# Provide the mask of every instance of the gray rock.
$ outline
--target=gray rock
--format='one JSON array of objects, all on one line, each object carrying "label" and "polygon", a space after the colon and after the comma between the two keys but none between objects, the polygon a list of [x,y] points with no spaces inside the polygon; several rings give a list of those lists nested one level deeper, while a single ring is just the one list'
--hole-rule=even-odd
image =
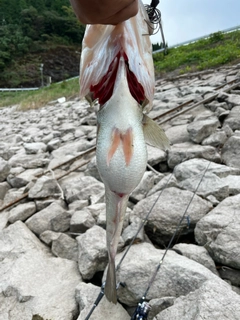
[{"label": "gray rock", "polygon": [[[8,223],[9,213],[9,211],[2,211],[0,215],[0,231],[7,227]],[[0,204],[1,206],[1,201]]]},{"label": "gray rock", "polygon": [[11,168],[8,162],[4,160],[4,159],[0,157],[0,182],[4,182],[2,181],[6,180],[7,177],[10,171],[10,167]]},{"label": "gray rock", "polygon": [[210,135],[216,130],[219,125],[219,122],[217,118],[216,117],[212,117],[204,120],[194,121],[190,124],[188,125],[187,129],[189,133],[190,138],[193,142],[198,143],[202,142],[203,140],[204,139]]},{"label": "gray rock", "polygon": [[51,178],[47,176],[43,176],[38,179],[37,180],[35,184],[29,190],[29,195],[28,193],[29,198],[34,199],[44,198],[51,197],[59,197],[63,194],[62,193],[60,189],[56,180]]},{"label": "gray rock", "polygon": [[[100,292],[100,288],[90,283],[86,284],[87,283],[80,283],[76,289],[76,300],[79,304],[80,314],[77,320],[85,320],[89,313],[96,299]],[[95,320],[104,320],[108,319],[121,320],[130,320],[130,317],[126,310],[119,303],[115,304],[109,302],[104,296],[100,303],[98,305],[91,317]]]},{"label": "gray rock", "polygon": [[152,146],[148,145],[147,144],[148,161],[148,163],[152,166],[158,164],[167,160],[167,156],[166,152],[160,149],[158,149]]},{"label": "gray rock", "polygon": [[71,210],[72,211],[81,210],[86,207],[88,206],[88,200],[80,200],[76,201],[72,203],[70,203],[68,207],[70,211]]},{"label": "gray rock", "polygon": [[[177,188],[172,187],[163,190],[158,201],[157,202],[152,211],[145,226],[145,230],[150,239],[161,245],[167,244],[175,230],[177,225],[182,217],[189,204],[189,203],[193,196],[193,192],[181,190]],[[190,226],[184,221],[181,228],[182,234],[185,234],[192,231],[197,221],[199,221],[212,207],[208,202],[195,195],[190,206],[185,216],[190,216]],[[151,208],[155,202],[160,193],[158,192],[142,200],[136,204],[133,211],[133,215],[143,219]]]},{"label": "gray rock", "polygon": [[219,273],[222,279],[228,280],[232,283],[231,284],[239,287],[240,285],[240,270],[238,270],[231,268],[223,266],[222,266],[218,269],[219,271]]},{"label": "gray rock", "polygon": [[190,143],[182,143],[180,144],[176,144],[172,146],[169,152],[168,157],[168,167],[173,168],[180,163],[190,159],[197,158],[203,158],[207,160],[219,163],[221,162],[221,158],[220,156],[214,147],[210,146],[203,146]]},{"label": "gray rock", "polygon": [[99,174],[96,161],[96,157],[95,155],[87,165],[87,170],[85,171],[85,175],[88,175],[93,177],[99,181],[102,182],[102,180]]},{"label": "gray rock", "polygon": [[146,196],[149,191],[154,185],[154,173],[150,171],[146,171],[143,176],[142,179],[139,184],[130,195],[130,199],[131,199],[135,202],[139,201],[146,197]]},{"label": "gray rock", "polygon": [[233,292],[230,286],[222,281],[223,282],[216,282],[211,280],[205,282],[200,288],[190,293],[184,297],[180,297],[175,300],[174,305],[166,309],[158,314],[154,320],[173,320],[177,319],[186,320],[206,319],[207,320],[230,319],[235,320],[239,319],[240,315],[240,296]]},{"label": "gray rock", "polygon": [[17,154],[11,157],[10,161],[9,159],[9,164],[13,167],[21,166],[22,167],[26,169],[33,169],[45,167],[48,165],[49,161],[48,154],[44,153],[42,153],[38,154],[29,155],[23,154]]},{"label": "gray rock", "polygon": [[229,175],[221,180],[229,186],[229,195],[236,195],[240,193],[240,176],[238,175]]},{"label": "gray rock", "polygon": [[36,212],[36,206],[34,202],[30,202],[26,203],[20,204],[12,209],[11,210],[9,216],[9,222],[12,223],[13,223],[19,220],[24,221],[31,216]]},{"label": "gray rock", "polygon": [[6,182],[1,182],[0,185],[0,200],[3,200],[7,192],[10,188],[9,184]]},{"label": "gray rock", "polygon": [[239,100],[239,105],[231,109],[230,113],[227,118],[226,118],[224,122],[224,126],[227,125],[233,130],[240,130],[240,102]]},{"label": "gray rock", "polygon": [[58,238],[52,240],[52,245],[51,249],[53,254],[58,257],[75,261],[78,261],[78,246],[77,241],[66,234],[62,233],[57,237]]},{"label": "gray rock", "polygon": [[58,138],[57,138],[50,140],[47,144],[47,149],[45,149],[49,152],[51,152],[58,149],[59,148],[61,144],[61,140]]},{"label": "gray rock", "polygon": [[210,172],[205,172],[205,174],[202,173],[195,176],[187,179],[178,183],[179,187],[196,193],[206,199],[209,195],[213,195],[216,199],[220,201],[224,199],[229,196],[229,188],[227,183],[221,179],[216,175]]},{"label": "gray rock", "polygon": [[89,208],[84,208],[81,210],[75,211],[72,216],[70,222],[70,231],[76,233],[83,233],[87,230],[94,226],[96,223],[95,219],[92,216],[92,215],[88,209]]},{"label": "gray rock", "polygon": [[197,223],[195,230],[195,235],[196,241],[207,249],[214,261],[222,264],[228,266],[235,268],[240,269],[240,246],[239,248],[240,235],[239,231],[240,227],[240,194],[230,197],[229,197],[224,200]]},{"label": "gray rock", "polygon": [[80,200],[88,200],[90,204],[94,204],[98,202],[102,202],[104,198],[105,190],[103,183],[100,182],[94,178],[90,176],[76,176],[75,178],[70,180],[65,183],[60,182],[61,185],[64,191],[65,196],[68,203],[75,202],[73,201]]},{"label": "gray rock", "polygon": [[22,222],[19,221],[3,230],[0,234],[1,261],[5,261],[0,266],[0,290],[1,294],[0,298],[1,302],[0,306],[1,314],[7,316],[3,319],[8,319],[10,313],[12,319],[31,320],[37,315],[45,319],[71,320],[78,315],[78,307],[75,298],[75,288],[81,280],[77,267],[76,262],[65,259],[57,258],[52,257],[47,247],[40,242],[37,238]]},{"label": "gray rock", "polygon": [[51,246],[53,240],[56,240],[61,234],[62,233],[51,231],[52,230],[47,230],[42,233],[41,233],[39,238],[40,238],[42,242],[43,242],[49,246]]},{"label": "gray rock", "polygon": [[180,253],[188,258],[193,260],[201,264],[207,268],[215,274],[218,275],[215,264],[213,260],[205,248],[201,246],[199,246],[192,244],[179,243],[179,244],[174,245],[173,249]]},{"label": "gray rock", "polygon": [[226,98],[226,102],[232,106],[232,107],[239,106],[240,106],[240,95],[236,94],[229,94]]},{"label": "gray rock", "polygon": [[45,152],[47,148],[46,144],[42,142],[37,142],[33,143],[24,143],[24,147],[26,152],[26,154],[35,154]]},{"label": "gray rock", "polygon": [[223,145],[226,141],[227,140],[227,136],[225,132],[223,131],[218,131],[212,134],[208,137],[202,141],[202,145],[209,145],[215,147],[223,146]]},{"label": "gray rock", "polygon": [[125,244],[126,245],[127,245],[131,242],[134,237],[135,239],[135,243],[143,242],[144,240],[144,228],[140,228],[142,224],[142,220],[138,219],[140,218],[135,218],[133,222],[123,230],[122,234],[122,238]]},{"label": "gray rock", "polygon": [[103,271],[108,263],[108,258],[106,244],[106,231],[100,227],[95,225],[90,229],[80,236],[79,235],[76,239],[78,243],[79,256],[78,257],[78,264],[79,270],[84,280],[85,279],[91,279],[97,271]]},{"label": "gray rock", "polygon": [[63,232],[69,229],[71,216],[70,213],[63,209],[57,202],[53,202],[53,203],[44,209],[38,212],[33,216],[29,218],[26,222],[26,224],[31,231],[38,235],[47,230],[50,230],[58,232]]},{"label": "gray rock", "polygon": [[150,300],[149,305],[150,303],[151,308],[149,313],[148,316],[148,320],[153,320],[155,316],[163,310],[173,305],[176,298],[174,297],[164,297],[158,299],[158,298]]},{"label": "gray rock", "polygon": [[[177,297],[181,295],[185,295],[194,290],[198,289],[206,281],[212,279],[219,282],[223,281],[202,265],[192,260],[178,254],[173,251],[168,251],[160,270],[158,272],[154,281],[151,286],[147,296],[148,300],[165,297]],[[152,276],[156,270],[157,266],[165,251],[154,248],[154,246],[148,243],[140,243],[132,246],[117,272],[117,282],[120,281],[127,285],[123,288],[120,286],[118,290],[118,297],[121,302],[129,306],[133,306],[137,304],[141,298],[147,287]],[[116,266],[124,253],[124,252],[117,254],[116,261]],[[104,279],[106,275],[106,271],[105,269]]]},{"label": "gray rock", "polygon": [[222,161],[227,165],[231,167],[235,167],[240,168],[240,136],[238,136],[237,135],[229,138],[224,145],[222,149]]},{"label": "gray rock", "polygon": [[185,142],[189,142],[190,140],[189,134],[187,130],[187,124],[183,124],[185,125],[176,125],[171,127],[167,129],[165,133],[169,140],[172,144],[176,144]]},{"label": "gray rock", "polygon": [[159,191],[165,188],[176,187],[177,187],[178,184],[176,178],[175,179],[174,175],[168,175],[163,178],[151,189],[147,195],[147,196],[151,196],[152,195],[158,191]]},{"label": "gray rock", "polygon": [[238,168],[234,168],[224,165],[211,162],[210,164],[208,160],[202,159],[190,159],[192,160],[185,161],[175,167],[173,172],[178,181],[182,181],[186,179],[191,178],[197,175],[202,174],[203,174],[206,169],[208,173],[211,173],[216,175],[220,178],[224,178],[228,176],[229,175],[240,175],[240,169]]},{"label": "gray rock", "polygon": [[31,181],[35,179],[36,179],[37,176],[42,174],[43,170],[42,168],[38,168],[36,169],[29,169],[25,170],[16,176],[14,177],[21,181],[21,184],[26,185]]}]

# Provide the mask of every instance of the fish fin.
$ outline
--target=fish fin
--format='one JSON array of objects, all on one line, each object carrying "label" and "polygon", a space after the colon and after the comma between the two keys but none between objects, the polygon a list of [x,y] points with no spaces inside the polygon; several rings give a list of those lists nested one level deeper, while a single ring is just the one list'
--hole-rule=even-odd
[{"label": "fish fin", "polygon": [[107,299],[111,302],[115,304],[117,303],[117,299],[116,280],[115,263],[113,259],[112,258],[109,262],[109,264],[107,274],[105,287],[104,292]]},{"label": "fish fin", "polygon": [[170,149],[170,144],[168,139],[163,129],[154,121],[144,114],[142,123],[143,125],[143,129],[144,135],[146,142],[156,147],[161,149],[166,150]]}]

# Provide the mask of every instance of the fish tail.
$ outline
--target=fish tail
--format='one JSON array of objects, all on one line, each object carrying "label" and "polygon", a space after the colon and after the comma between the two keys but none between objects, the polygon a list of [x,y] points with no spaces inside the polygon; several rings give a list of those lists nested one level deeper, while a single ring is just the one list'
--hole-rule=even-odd
[{"label": "fish tail", "polygon": [[117,299],[116,280],[115,263],[114,259],[110,259],[107,273],[106,282],[104,292],[107,299],[111,302],[115,304],[117,303]]}]

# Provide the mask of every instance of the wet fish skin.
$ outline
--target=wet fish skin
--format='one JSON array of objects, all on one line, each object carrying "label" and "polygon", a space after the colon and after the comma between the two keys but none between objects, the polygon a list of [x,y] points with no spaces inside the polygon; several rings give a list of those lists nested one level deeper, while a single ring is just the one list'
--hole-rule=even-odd
[{"label": "wet fish skin", "polygon": [[105,294],[108,300],[114,303],[118,302],[117,301],[115,267],[115,259],[118,244],[122,229],[123,222],[130,193],[134,190],[141,180],[146,168],[147,158],[147,154],[142,125],[143,114],[141,108],[131,94],[130,94],[126,78],[126,66],[123,58],[120,58],[116,83],[115,82],[114,93],[110,99],[100,110],[97,115],[98,126],[97,149],[96,154],[98,170],[105,186],[106,201],[107,239],[107,244],[109,260],[109,264],[105,288]]}]

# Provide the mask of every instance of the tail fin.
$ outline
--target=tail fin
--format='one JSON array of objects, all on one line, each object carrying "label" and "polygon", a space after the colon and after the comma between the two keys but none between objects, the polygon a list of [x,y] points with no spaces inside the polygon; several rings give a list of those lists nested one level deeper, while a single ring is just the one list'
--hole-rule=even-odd
[{"label": "tail fin", "polygon": [[115,304],[117,303],[117,298],[116,281],[115,264],[114,260],[111,259],[109,262],[105,287],[104,292],[107,299],[111,302]]}]

